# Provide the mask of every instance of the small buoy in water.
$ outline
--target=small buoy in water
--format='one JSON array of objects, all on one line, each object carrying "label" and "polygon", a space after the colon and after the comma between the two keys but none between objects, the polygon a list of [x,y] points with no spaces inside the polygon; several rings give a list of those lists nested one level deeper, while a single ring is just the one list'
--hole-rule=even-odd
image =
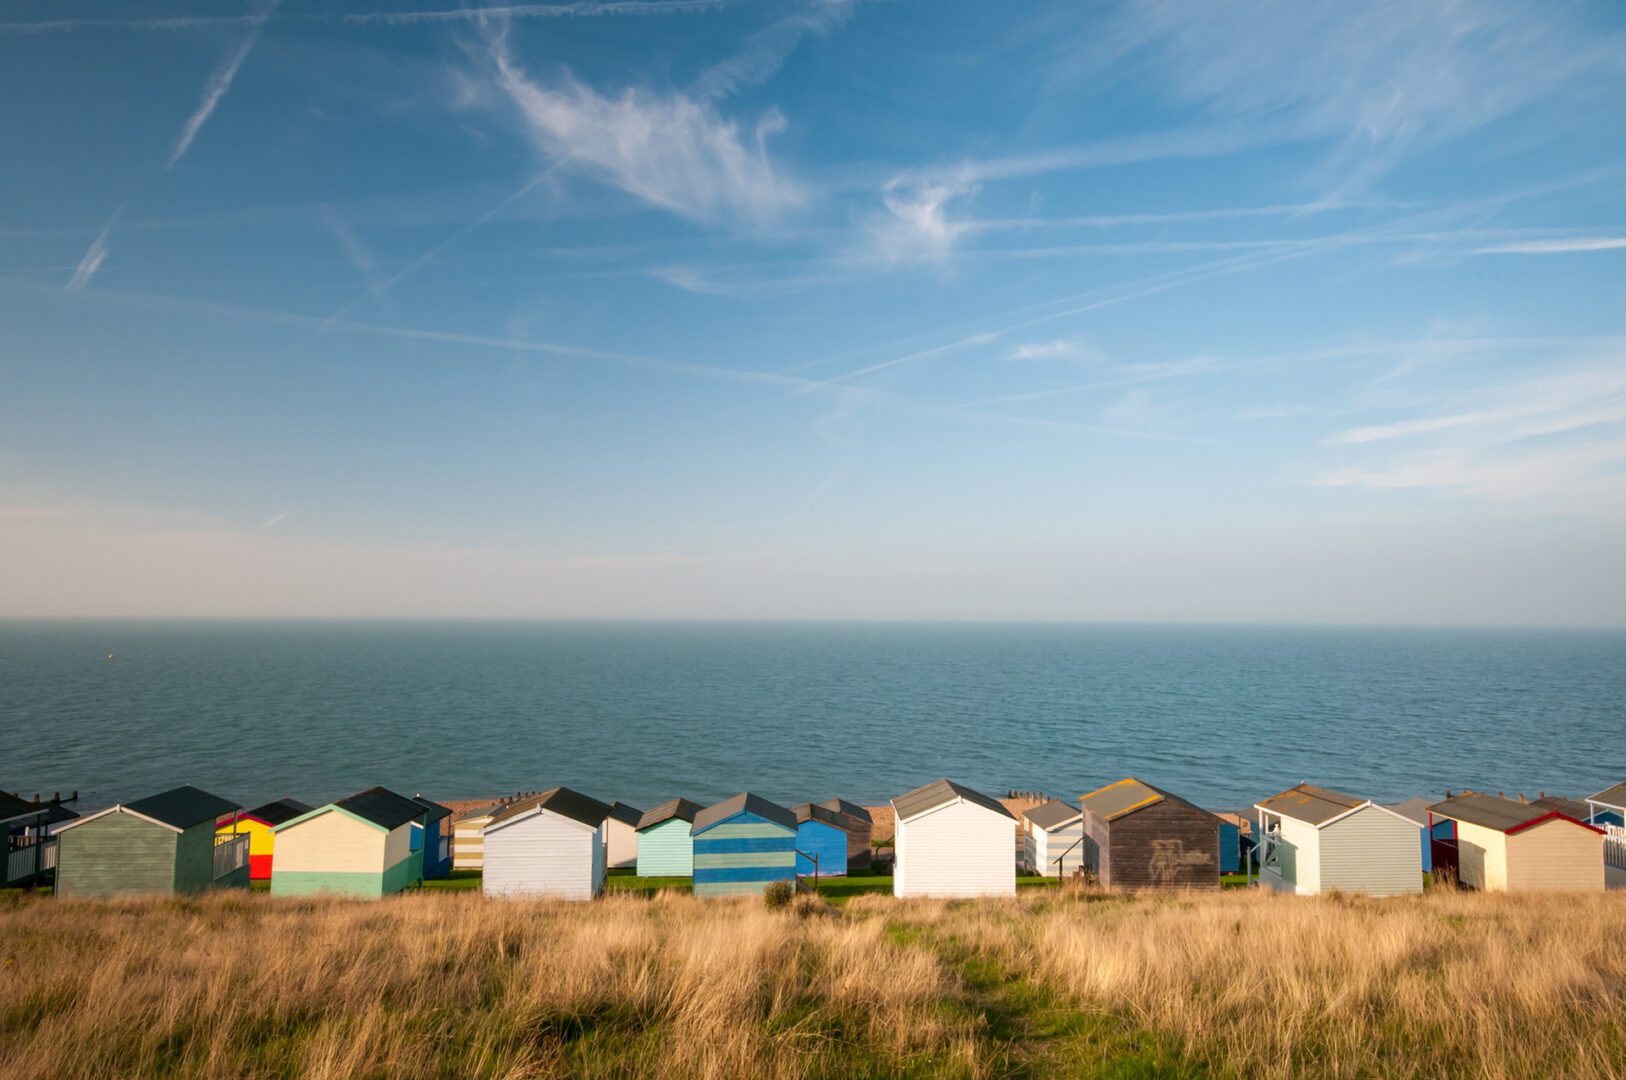
[{"label": "small buoy in water", "polygon": [[109,653],[108,655],[107,653],[107,660],[112,660],[113,658],[113,654]]}]

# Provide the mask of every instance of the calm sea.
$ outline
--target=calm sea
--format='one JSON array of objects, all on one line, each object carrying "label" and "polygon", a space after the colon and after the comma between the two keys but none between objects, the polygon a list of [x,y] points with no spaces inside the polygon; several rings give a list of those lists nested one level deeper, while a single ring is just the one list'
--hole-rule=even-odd
[{"label": "calm sea", "polygon": [[448,799],[564,785],[644,807],[677,794],[706,801],[748,788],[785,803],[836,796],[877,802],[945,774],[992,793],[1032,788],[1071,796],[1131,773],[1213,807],[1241,806],[1302,779],[1388,800],[1460,787],[1580,795],[1626,778],[1626,633],[1576,631],[1003,625],[414,622],[0,622],[0,789],[80,791],[91,807],[189,782],[249,804],[285,794],[317,801],[376,784]]}]

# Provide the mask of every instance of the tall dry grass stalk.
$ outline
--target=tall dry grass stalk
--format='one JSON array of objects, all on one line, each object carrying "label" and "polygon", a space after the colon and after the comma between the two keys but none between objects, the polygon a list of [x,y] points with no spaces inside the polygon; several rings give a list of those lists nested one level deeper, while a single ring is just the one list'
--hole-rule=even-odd
[{"label": "tall dry grass stalk", "polygon": [[1414,900],[1296,899],[1244,894],[1143,898],[1054,891],[1006,902],[907,902],[864,897],[842,912],[805,902],[774,912],[755,902],[706,902],[683,896],[609,898],[590,905],[487,901],[477,895],[412,895],[374,903],[217,895],[194,901],[14,902],[0,907],[0,1077],[254,1076],[351,1077],[1073,1075],[1132,1074],[1125,1064],[1257,1076],[1621,1077],[1626,1074],[1626,896],[1522,898],[1440,894]]},{"label": "tall dry grass stalk", "polygon": [[888,943],[882,923],[767,911],[757,902],[706,903],[683,897],[606,899],[590,905],[488,901],[473,894],[396,897],[379,903],[216,896],[193,901],[31,902],[0,912],[0,1076],[92,1078],[137,1075],[356,1077],[601,1075],[754,1076],[849,1075],[853,1065],[873,1074],[974,1059],[974,1018],[945,1016],[937,1003],[955,994],[953,975],[934,956]]},{"label": "tall dry grass stalk", "polygon": [[900,911],[891,917],[1052,990],[1071,1005],[1156,1036],[1186,1062],[1260,1077],[1626,1077],[1626,894],[1519,896],[1443,892],[1403,899],[1277,897],[1257,891],[1133,898],[1070,890],[1001,909],[936,905]]}]

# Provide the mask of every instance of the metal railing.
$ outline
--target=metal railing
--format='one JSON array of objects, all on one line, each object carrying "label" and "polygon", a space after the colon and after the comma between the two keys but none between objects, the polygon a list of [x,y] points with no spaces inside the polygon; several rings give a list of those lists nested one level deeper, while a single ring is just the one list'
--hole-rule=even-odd
[{"label": "metal railing", "polygon": [[248,866],[249,862],[249,834],[245,833],[216,834],[213,855],[213,879],[218,880]]}]

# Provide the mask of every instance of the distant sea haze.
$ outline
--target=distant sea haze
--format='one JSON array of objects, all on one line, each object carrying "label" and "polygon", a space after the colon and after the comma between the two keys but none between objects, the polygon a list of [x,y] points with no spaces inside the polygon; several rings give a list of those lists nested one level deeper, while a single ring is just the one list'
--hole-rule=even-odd
[{"label": "distant sea haze", "polygon": [[90,807],[191,783],[250,805],[283,795],[321,801],[375,784],[451,800],[561,785],[646,808],[676,795],[709,802],[747,788],[786,804],[837,796],[873,804],[944,775],[990,792],[1037,789],[1068,798],[1131,774],[1214,808],[1240,807],[1303,780],[1389,801],[1461,787],[1580,796],[1626,778],[1626,632],[1186,626],[468,622],[0,621],[0,790],[79,792]]}]

